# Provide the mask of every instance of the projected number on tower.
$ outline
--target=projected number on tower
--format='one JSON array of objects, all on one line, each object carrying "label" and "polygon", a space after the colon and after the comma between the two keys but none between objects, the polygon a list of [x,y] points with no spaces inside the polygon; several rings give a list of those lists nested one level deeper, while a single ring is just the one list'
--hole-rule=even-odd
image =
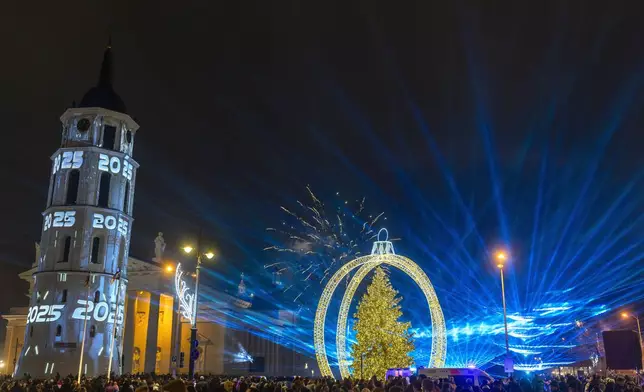
[{"label": "projected number on tower", "polygon": [[72,227],[75,223],[75,217],[76,211],[57,211],[46,215],[43,228],[43,231],[46,231],[52,227]]},{"label": "projected number on tower", "polygon": [[133,171],[133,165],[128,161],[127,157],[122,160],[118,157],[114,156],[111,157],[106,154],[99,154],[99,158],[98,169],[102,171],[109,172],[113,174],[118,174],[122,172],[122,174],[126,179],[131,180]]},{"label": "projected number on tower", "polygon": [[[116,313],[116,304],[112,303],[111,305],[104,301],[99,302],[95,304],[93,301],[88,301],[78,299],[77,305],[72,314],[72,319],[81,320],[85,318],[92,319],[98,322],[103,322],[114,323]],[[34,306],[29,309],[27,320],[27,324],[32,323],[47,323],[56,321],[61,318],[65,305],[63,304],[45,305]],[[124,306],[120,305],[118,308],[117,324],[123,324]]]},{"label": "projected number on tower", "polygon": [[81,167],[83,162],[84,151],[65,151],[55,157],[52,172],[52,174],[56,174],[59,170],[64,169],[77,169]]},{"label": "projected number on tower", "polygon": [[58,320],[62,315],[62,311],[65,305],[42,305],[40,306],[34,306],[30,308],[27,318],[27,323],[31,323],[52,322]]},{"label": "projected number on tower", "polygon": [[105,229],[112,230],[116,228],[121,234],[126,235],[128,234],[129,222],[121,218],[117,218],[111,215],[105,215],[98,213],[93,213],[93,222],[92,227],[98,229]]},{"label": "projected number on tower", "polygon": [[[115,304],[110,305],[106,302],[102,301],[95,304],[93,301],[88,301],[79,299],[77,302],[78,306],[74,311],[72,315],[72,319],[81,320],[88,319],[92,319],[98,322],[102,322],[107,320],[108,323],[113,323],[115,316]],[[117,324],[122,324],[123,320],[123,313],[124,307],[119,305],[117,321]]]}]

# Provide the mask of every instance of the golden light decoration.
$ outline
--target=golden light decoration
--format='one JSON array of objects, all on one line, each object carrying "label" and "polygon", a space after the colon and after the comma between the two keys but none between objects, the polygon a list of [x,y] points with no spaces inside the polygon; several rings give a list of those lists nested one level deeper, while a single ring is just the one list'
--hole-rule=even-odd
[{"label": "golden light decoration", "polygon": [[[431,353],[428,367],[440,368],[445,366],[447,339],[447,335],[443,313],[434,289],[428,277],[416,263],[409,259],[395,254],[392,243],[388,239],[387,229],[381,229],[375,242],[370,255],[357,258],[346,263],[332,276],[325,287],[318,304],[314,324],[314,347],[319,368],[322,376],[327,377],[333,377],[327,356],[324,333],[325,329],[325,319],[332,296],[338,286],[353,269],[361,267],[351,280],[346,290],[340,307],[336,332],[336,341],[337,357],[342,378],[349,377],[350,373],[347,358],[346,333],[350,304],[359,285],[369,272],[381,264],[387,264],[400,270],[412,278],[421,289],[427,301],[431,317],[432,337]],[[380,235],[384,231],[386,238],[380,241]]]}]

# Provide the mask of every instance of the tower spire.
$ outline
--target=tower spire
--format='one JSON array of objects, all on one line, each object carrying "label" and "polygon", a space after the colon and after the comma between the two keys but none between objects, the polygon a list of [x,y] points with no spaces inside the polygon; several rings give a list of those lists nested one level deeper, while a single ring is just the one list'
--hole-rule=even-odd
[{"label": "tower spire", "polygon": [[111,50],[112,46],[112,39],[110,34],[108,39],[108,43],[105,50],[103,60],[101,67],[99,79],[98,86],[103,86],[107,87],[112,85],[112,54]]},{"label": "tower spire", "polygon": [[96,107],[123,113],[127,113],[126,107],[123,101],[113,89],[113,66],[111,33],[105,48],[104,55],[97,84],[85,93],[80,103],[79,107]]}]

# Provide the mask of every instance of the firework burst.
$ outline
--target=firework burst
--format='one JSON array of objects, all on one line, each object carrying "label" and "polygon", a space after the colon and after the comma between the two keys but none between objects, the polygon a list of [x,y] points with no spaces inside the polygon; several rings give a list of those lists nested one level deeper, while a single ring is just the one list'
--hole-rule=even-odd
[{"label": "firework burst", "polygon": [[365,198],[352,202],[345,200],[341,202],[338,191],[332,207],[325,205],[307,185],[308,199],[304,202],[298,200],[295,208],[280,207],[285,216],[279,227],[271,227],[266,229],[271,235],[271,245],[263,249],[268,252],[273,252],[273,261],[263,267],[273,275],[273,283],[282,288],[285,293],[292,293],[294,302],[304,305],[300,299],[305,291],[318,290],[323,282],[328,278],[345,262],[361,255],[368,247],[365,243],[372,241],[378,234],[373,228],[380,220],[385,220],[384,213],[370,214],[365,211]]}]

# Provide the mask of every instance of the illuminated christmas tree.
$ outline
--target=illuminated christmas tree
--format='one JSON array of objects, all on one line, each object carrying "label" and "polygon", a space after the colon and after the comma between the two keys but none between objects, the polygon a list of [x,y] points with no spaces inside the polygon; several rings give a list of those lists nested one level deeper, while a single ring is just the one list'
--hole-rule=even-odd
[{"label": "illuminated christmas tree", "polygon": [[382,380],[389,368],[402,368],[409,367],[413,361],[409,354],[414,350],[414,345],[410,331],[411,323],[399,321],[402,314],[400,306],[401,297],[397,296],[398,292],[393,288],[385,271],[381,268],[377,268],[372,281],[360,301],[356,312],[354,316],[356,320],[353,329],[356,333],[356,342],[352,346],[353,359],[352,372],[354,376],[365,378],[375,376]]}]

